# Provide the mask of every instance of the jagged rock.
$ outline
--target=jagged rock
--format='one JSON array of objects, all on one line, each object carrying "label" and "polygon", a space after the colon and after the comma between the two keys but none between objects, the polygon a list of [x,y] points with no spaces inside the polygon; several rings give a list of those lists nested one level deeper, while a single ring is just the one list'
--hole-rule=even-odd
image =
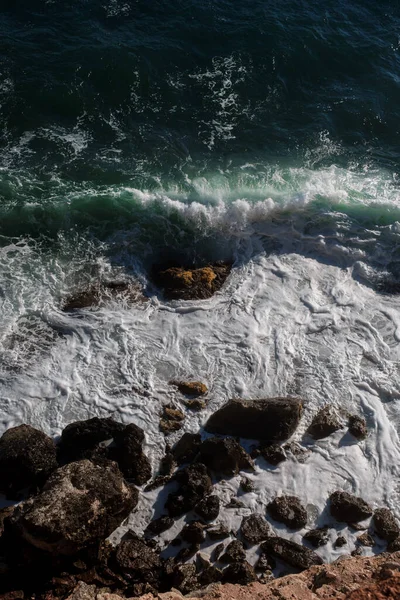
[{"label": "jagged rock", "polygon": [[251,479],[250,479],[247,477],[242,477],[240,481],[240,487],[245,493],[249,493],[253,491],[254,491],[254,484]]},{"label": "jagged rock", "polygon": [[200,445],[199,452],[197,456],[197,460],[205,465],[217,474],[234,475],[243,469],[254,469],[254,464],[252,460],[240,444],[231,438],[220,438],[214,437],[206,440]]},{"label": "jagged rock", "polygon": [[234,540],[228,544],[224,553],[220,558],[221,562],[229,563],[240,562],[245,561],[246,556],[243,545],[239,540]]},{"label": "jagged rock", "polygon": [[199,434],[185,432],[183,435],[173,447],[172,452],[175,459],[179,465],[193,460],[197,454],[201,443],[201,435]]},{"label": "jagged rock", "polygon": [[116,548],[114,559],[116,569],[126,577],[135,582],[145,582],[157,587],[161,575],[162,563],[158,553],[153,549],[143,540],[135,536],[128,539],[123,539]]},{"label": "jagged rock", "polygon": [[243,560],[242,562],[237,562],[229,565],[224,569],[223,574],[223,582],[228,583],[246,585],[257,580],[258,579],[254,569],[247,561]]},{"label": "jagged rock", "polygon": [[329,539],[329,527],[322,527],[320,528],[314,529],[307,532],[303,537],[306,541],[310,543],[312,546],[316,548],[321,546],[326,545]]},{"label": "jagged rock", "polygon": [[176,381],[170,382],[177,387],[180,392],[184,395],[191,396],[198,396],[205,395],[208,391],[207,386],[203,383],[196,381],[190,382]]},{"label": "jagged rock", "polygon": [[389,509],[385,508],[380,508],[375,511],[373,515],[373,522],[374,528],[379,537],[389,542],[393,541],[400,536],[400,527],[393,514]]},{"label": "jagged rock", "polygon": [[142,444],[144,437],[144,433],[139,427],[132,423],[128,425],[120,432],[114,436],[114,440],[115,446],[110,448],[108,454],[109,458],[117,462],[121,471],[125,477],[137,485],[142,485],[151,478],[151,465],[149,460],[142,450]]},{"label": "jagged rock", "polygon": [[333,517],[339,521],[349,523],[356,523],[363,520],[372,515],[372,509],[365,501],[360,498],[353,496],[346,492],[342,491],[335,491],[330,497],[330,511]]},{"label": "jagged rock", "polygon": [[185,541],[192,544],[200,544],[204,541],[206,537],[203,524],[197,521],[195,521],[185,525],[180,534],[181,538]]},{"label": "jagged rock", "polygon": [[206,521],[210,521],[215,519],[218,517],[220,510],[220,501],[218,496],[214,495],[211,495],[205,498],[204,498],[197,504],[195,508],[195,512]]},{"label": "jagged rock", "polygon": [[307,431],[314,439],[321,439],[327,437],[342,427],[334,411],[331,406],[326,406],[319,411],[314,417]]},{"label": "jagged rock", "polygon": [[338,536],[335,541],[334,543],[334,547],[337,548],[343,547],[343,546],[347,544],[347,541],[345,537],[343,536]]},{"label": "jagged rock", "polygon": [[144,491],[147,492],[152,491],[160,487],[167,485],[170,481],[171,480],[170,476],[158,475],[144,488]]},{"label": "jagged rock", "polygon": [[177,472],[174,479],[181,485],[176,492],[169,494],[165,507],[171,517],[179,517],[195,507],[205,496],[209,494],[212,488],[212,483],[205,465],[197,463],[185,468]]},{"label": "jagged rock", "polygon": [[162,417],[161,415],[159,427],[162,432],[167,434],[181,429],[185,415],[180,409],[177,409],[170,405],[164,407]]},{"label": "jagged rock", "polygon": [[314,565],[322,564],[322,559],[313,551],[301,545],[289,540],[279,537],[270,537],[261,544],[262,551],[279,559],[280,559],[294,567],[303,570],[307,569]]},{"label": "jagged rock", "polygon": [[104,539],[118,527],[136,505],[138,500],[138,493],[136,489],[126,484],[116,464],[111,461],[100,466],[86,460],[69,464],[56,470],[50,477],[39,495],[19,505],[10,521],[24,539],[37,548],[50,552],[54,555],[63,554],[71,554],[85,546]]},{"label": "jagged rock", "polygon": [[3,533],[5,528],[5,523],[10,519],[13,514],[16,507],[17,506],[7,506],[9,507],[4,507],[0,509],[0,538]]},{"label": "jagged rock", "polygon": [[350,415],[348,422],[349,428],[349,432],[357,439],[361,440],[366,438],[368,433],[366,422],[365,418],[363,418],[357,415]]},{"label": "jagged rock", "polygon": [[174,521],[170,516],[164,515],[150,522],[146,529],[146,532],[150,532],[151,534],[158,535],[162,533],[171,528],[174,523]]},{"label": "jagged rock", "polygon": [[373,538],[366,532],[357,537],[357,542],[362,545],[367,547],[371,547],[374,546],[375,543]]},{"label": "jagged rock", "polygon": [[172,587],[177,588],[183,595],[188,594],[192,591],[199,588],[200,585],[197,577],[196,568],[192,562],[188,564],[184,564],[176,565],[173,572]]},{"label": "jagged rock", "polygon": [[400,551],[400,537],[399,537],[388,543],[387,550],[387,551],[391,553],[395,552]]},{"label": "jagged rock", "polygon": [[212,560],[216,561],[214,562],[218,561],[224,550],[224,543],[221,542],[215,547],[212,553]]},{"label": "jagged rock", "polygon": [[28,425],[21,425],[7,430],[0,439],[0,492],[11,498],[16,498],[19,492],[28,488],[34,489],[42,486],[50,475],[58,466],[56,458],[56,448],[52,439],[42,432]]},{"label": "jagged rock", "polygon": [[173,267],[165,269],[155,269],[154,274],[154,279],[156,284],[163,289],[164,295],[168,300],[179,299],[187,300],[206,299],[211,297],[215,292],[219,290],[230,273],[231,265],[224,263],[214,263],[201,268],[187,269],[180,267]]},{"label": "jagged rock", "polygon": [[267,510],[273,519],[284,524],[293,529],[299,529],[303,527],[307,524],[307,513],[305,509],[298,498],[294,496],[281,496],[276,498],[267,505]]},{"label": "jagged rock", "polygon": [[200,548],[200,544],[192,543],[189,547],[185,547],[180,550],[176,556],[175,559],[177,563],[183,563],[189,560],[199,552]]},{"label": "jagged rock", "polygon": [[[111,418],[101,418],[95,417],[87,420],[74,422],[65,427],[62,433],[60,443],[58,448],[61,462],[66,463],[92,457],[93,453],[99,444],[108,440],[112,440],[117,434],[122,432],[127,427]],[[138,437],[141,431],[142,438],[140,444],[144,439],[144,433],[138,428]]]},{"label": "jagged rock", "polygon": [[211,564],[210,566],[204,569],[199,576],[199,582],[202,587],[210,585],[211,583],[215,583],[221,581],[223,574],[221,570]]},{"label": "jagged rock", "polygon": [[259,557],[255,566],[255,570],[263,572],[268,571],[272,571],[276,566],[276,562],[274,558],[263,553],[259,556]]},{"label": "jagged rock", "polygon": [[216,540],[223,539],[229,536],[229,531],[225,525],[220,524],[220,525],[212,527],[207,529],[207,534],[210,538],[212,540]]},{"label": "jagged rock", "polygon": [[243,518],[240,529],[241,534],[245,540],[251,544],[256,544],[261,542],[271,535],[271,530],[269,525],[265,519],[259,514],[252,514]]},{"label": "jagged rock", "polygon": [[276,466],[287,459],[286,453],[282,446],[280,446],[277,444],[270,444],[272,445],[260,446],[260,452],[261,456],[268,462],[274,466]]},{"label": "jagged rock", "polygon": [[299,399],[291,398],[266,398],[268,399],[250,400],[234,399],[229,401],[211,416],[205,425],[205,429],[212,433],[229,435],[271,442],[278,442],[286,440],[293,434],[299,423],[302,411],[302,403]]}]

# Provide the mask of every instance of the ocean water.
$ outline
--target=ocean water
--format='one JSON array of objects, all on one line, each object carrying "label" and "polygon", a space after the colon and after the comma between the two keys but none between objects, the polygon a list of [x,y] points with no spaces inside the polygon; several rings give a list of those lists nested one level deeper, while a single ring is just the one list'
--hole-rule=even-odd
[{"label": "ocean water", "polygon": [[[0,431],[26,421],[55,436],[72,420],[106,415],[142,426],[146,432],[146,450],[156,471],[166,445],[157,423],[162,404],[181,401],[169,380],[195,378],[209,386],[209,408],[199,414],[187,411],[184,430],[196,432],[209,415],[232,396],[298,395],[305,399],[304,419],[294,438],[306,451],[304,462],[292,458],[273,470],[261,461],[252,476],[256,491],[240,496],[245,508],[223,510],[219,519],[235,529],[250,510],[261,512],[277,493],[297,494],[308,507],[311,525],[326,523],[325,505],[329,494],[339,488],[360,495],[375,506],[390,506],[400,519],[400,312],[400,6],[387,0],[277,1],[269,0],[144,2],[140,0],[2,0],[0,18]],[[191,265],[220,259],[233,261],[233,272],[221,291],[208,301],[166,302],[155,291],[147,275],[153,264],[168,259]],[[146,288],[150,301],[134,305],[112,300],[101,308],[66,314],[60,309],[65,296],[100,279],[133,279]],[[330,403],[345,417],[348,412],[364,415],[370,428],[367,440],[355,444],[345,430],[314,444],[303,435],[316,410]],[[140,531],[161,504],[156,492],[144,494],[128,525]],[[355,533],[344,527],[350,546],[335,550],[331,543],[317,551],[328,561],[354,548]],[[240,476],[217,484],[217,492],[226,504],[238,489]],[[301,542],[301,532],[281,531],[282,535]],[[180,528],[181,521],[163,537],[171,540]],[[363,552],[382,551],[380,544]]]}]

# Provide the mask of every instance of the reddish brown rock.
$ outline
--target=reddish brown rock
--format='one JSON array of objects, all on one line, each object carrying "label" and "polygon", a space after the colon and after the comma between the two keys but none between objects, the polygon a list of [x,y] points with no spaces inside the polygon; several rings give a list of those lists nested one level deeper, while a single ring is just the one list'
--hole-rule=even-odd
[{"label": "reddish brown rock", "polygon": [[194,268],[172,267],[165,269],[156,268],[154,271],[154,279],[156,284],[163,289],[165,298],[169,300],[178,299],[189,300],[206,299],[211,297],[214,293],[220,289],[230,273],[231,265],[226,263],[215,263],[199,268]]}]

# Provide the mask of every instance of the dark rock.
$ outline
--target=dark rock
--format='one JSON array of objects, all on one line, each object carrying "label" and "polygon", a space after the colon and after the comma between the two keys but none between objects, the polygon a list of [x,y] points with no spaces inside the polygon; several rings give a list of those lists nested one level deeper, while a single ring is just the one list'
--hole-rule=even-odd
[{"label": "dark rock", "polygon": [[191,399],[185,400],[183,402],[187,408],[196,411],[204,410],[207,406],[207,404],[205,400],[196,398],[195,399]]},{"label": "dark rock", "polygon": [[149,532],[154,535],[158,535],[162,533],[171,528],[174,523],[174,521],[170,516],[164,515],[150,522],[146,529],[146,532]]},{"label": "dark rock", "polygon": [[357,523],[348,523],[349,527],[355,531],[364,531],[368,528],[366,527],[368,526]]},{"label": "dark rock", "polygon": [[241,534],[245,540],[251,544],[256,544],[261,542],[271,535],[271,530],[269,525],[265,519],[259,514],[252,514],[243,518],[240,529]]},{"label": "dark rock", "polygon": [[345,537],[343,536],[338,536],[335,541],[334,543],[334,547],[337,548],[343,547],[343,546],[347,544],[347,541]]},{"label": "dark rock", "polygon": [[206,521],[210,521],[215,519],[218,517],[220,510],[220,501],[217,495],[211,495],[205,498],[204,498],[197,504],[195,508],[195,512]]},{"label": "dark rock", "polygon": [[351,552],[351,556],[354,557],[363,555],[363,553],[361,548],[360,546],[356,548]]},{"label": "dark rock", "polygon": [[117,462],[121,471],[125,477],[137,485],[142,485],[151,478],[151,465],[149,460],[142,450],[142,444],[144,437],[143,431],[135,424],[131,423],[124,428],[125,429],[114,436],[115,447],[110,448],[109,454],[109,458]]},{"label": "dark rock", "polygon": [[146,300],[142,290],[138,282],[130,281],[113,281],[109,282],[100,282],[76,292],[65,299],[61,307],[63,311],[68,312],[79,309],[102,306],[107,300],[114,299],[125,301],[132,303],[142,302]]},{"label": "dark rock", "polygon": [[281,496],[276,498],[267,505],[267,510],[273,519],[284,524],[293,529],[299,529],[303,527],[307,524],[307,513],[305,509],[298,498],[294,496]]},{"label": "dark rock", "polygon": [[367,547],[371,547],[374,546],[375,542],[373,538],[366,532],[357,537],[357,542],[362,545]]},{"label": "dark rock", "polygon": [[253,461],[240,444],[231,438],[222,438],[213,437],[204,441],[200,446],[197,460],[205,465],[216,473],[226,475],[234,475],[243,469],[254,469]]},{"label": "dark rock", "polygon": [[282,447],[277,444],[271,444],[273,445],[260,446],[260,454],[266,461],[275,466],[287,459],[286,452]]},{"label": "dark rock", "polygon": [[224,545],[222,542],[216,546],[212,553],[212,557],[214,561],[218,561],[221,555],[224,550]]},{"label": "dark rock", "polygon": [[152,491],[160,487],[167,485],[170,481],[171,480],[170,476],[159,475],[145,487],[144,490],[146,492]]},{"label": "dark rock", "polygon": [[162,458],[159,471],[161,476],[171,476],[177,465],[173,454],[169,451],[167,451],[163,458]]},{"label": "dark rock", "polygon": [[391,553],[400,551],[400,535],[399,537],[388,543],[387,549],[388,550],[386,551]]},{"label": "dark rock", "polygon": [[179,465],[193,460],[197,454],[201,443],[201,435],[187,432],[182,436],[172,449],[173,456]]},{"label": "dark rock", "polygon": [[389,509],[385,508],[380,508],[375,511],[373,515],[373,522],[374,528],[378,536],[383,539],[389,542],[394,540],[400,536],[400,527],[393,514]]},{"label": "dark rock", "polygon": [[249,493],[253,491],[254,491],[254,485],[252,481],[252,480],[247,477],[242,477],[240,483],[240,487],[245,493]]},{"label": "dark rock", "polygon": [[326,545],[329,539],[329,531],[328,527],[322,527],[320,528],[314,529],[307,532],[303,537],[306,541],[310,543],[312,546],[316,548],[321,546]]},{"label": "dark rock", "polygon": [[146,542],[135,536],[129,539],[123,539],[117,547],[115,554],[115,566],[118,571],[131,580],[137,582],[146,582],[157,587],[161,574],[162,562],[157,552],[148,546]]},{"label": "dark rock", "polygon": [[255,566],[255,570],[263,572],[268,571],[272,571],[276,566],[276,562],[274,558],[263,553],[259,557]]},{"label": "dark rock", "polygon": [[212,484],[206,467],[202,464],[196,463],[185,468],[179,471],[175,474],[175,479],[180,485],[179,489],[175,492],[170,494],[165,505],[171,517],[178,517],[193,509],[204,497],[209,494],[212,488]]},{"label": "dark rock", "polygon": [[368,432],[366,423],[365,419],[357,415],[350,415],[348,422],[349,428],[349,432],[357,439],[361,440],[366,438]]},{"label": "dark rock", "polygon": [[223,574],[221,570],[211,564],[209,567],[205,568],[199,576],[199,581],[202,587],[210,585],[212,583],[221,582]]},{"label": "dark rock", "polygon": [[334,518],[341,522],[352,523],[356,523],[363,520],[372,515],[372,509],[365,501],[360,498],[353,496],[346,492],[340,491],[335,491],[330,497],[330,512]]},{"label": "dark rock", "polygon": [[229,401],[211,416],[206,424],[205,429],[212,433],[229,435],[271,442],[278,442],[286,440],[293,434],[299,423],[302,411],[302,403],[299,399],[291,398],[266,398],[268,399],[250,400],[234,399]]},{"label": "dark rock", "polygon": [[212,540],[216,540],[223,539],[229,536],[229,531],[226,526],[225,526],[221,524],[220,525],[212,527],[207,529],[207,533],[208,537]]},{"label": "dark rock", "polygon": [[173,575],[172,587],[177,588],[181,593],[185,595],[200,587],[196,571],[196,566],[192,563],[187,564],[183,564],[177,565],[174,570]]},{"label": "dark rock", "polygon": [[342,427],[334,411],[330,406],[326,406],[319,411],[314,417],[310,426],[307,431],[314,439],[319,439],[327,437]]},{"label": "dark rock", "polygon": [[53,440],[42,432],[28,425],[21,425],[7,430],[0,439],[0,492],[11,498],[17,499],[18,493],[27,488],[34,489],[42,486],[53,471],[57,468],[56,449]]},{"label": "dark rock", "polygon": [[224,553],[220,558],[221,562],[229,563],[240,562],[246,559],[246,555],[243,546],[241,542],[237,540],[233,540],[233,541],[229,543]]},{"label": "dark rock", "polygon": [[301,545],[289,540],[279,537],[271,537],[262,543],[261,548],[267,555],[271,555],[301,570],[305,570],[314,565],[320,565],[323,561],[315,552]]},{"label": "dark rock", "polygon": [[245,585],[255,581],[258,579],[254,569],[247,561],[243,560],[244,561],[231,564],[223,570],[223,582],[227,583]]},{"label": "dark rock", "polygon": [[181,410],[169,405],[164,407],[162,417],[161,415],[159,427],[162,432],[167,434],[181,429],[185,415]]},{"label": "dark rock", "polygon": [[198,396],[205,395],[208,391],[207,386],[203,383],[196,381],[191,382],[177,381],[172,381],[171,384],[176,386],[180,392],[184,395],[191,396]]},{"label": "dark rock", "polygon": [[241,501],[235,497],[232,497],[229,502],[225,507],[229,509],[240,508],[244,508],[245,506],[245,504]]},{"label": "dark rock", "polygon": [[[122,432],[127,427],[111,418],[101,418],[95,417],[88,420],[75,422],[70,424],[63,430],[59,446],[59,450],[61,461],[65,463],[91,457],[93,450],[102,442],[113,439],[117,434]],[[144,441],[144,434],[138,427],[138,437],[143,436],[140,443]]]},{"label": "dark rock", "polygon": [[179,267],[173,267],[165,269],[155,269],[154,274],[154,280],[156,284],[163,289],[164,295],[168,300],[179,299],[187,300],[206,299],[211,297],[222,286],[229,274],[231,269],[231,265],[222,263],[214,263],[201,268],[192,269]]},{"label": "dark rock", "polygon": [[185,525],[182,530],[180,534],[181,538],[185,541],[191,544],[200,544],[204,541],[206,537],[203,524],[197,521],[195,521]]},{"label": "dark rock", "polygon": [[105,539],[118,527],[136,505],[138,500],[138,493],[136,489],[126,484],[116,464],[111,462],[100,466],[86,460],[69,464],[55,471],[49,478],[40,494],[36,497],[21,504],[17,507],[11,520],[12,524],[27,542],[40,549],[56,555],[73,553],[85,546]]}]

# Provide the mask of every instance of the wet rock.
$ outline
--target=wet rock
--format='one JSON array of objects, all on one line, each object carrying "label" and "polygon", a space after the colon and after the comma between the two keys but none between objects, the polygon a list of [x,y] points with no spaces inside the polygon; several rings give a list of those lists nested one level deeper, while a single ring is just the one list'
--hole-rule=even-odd
[{"label": "wet rock", "polygon": [[156,284],[163,289],[164,295],[168,300],[179,299],[188,300],[205,299],[209,298],[222,287],[231,270],[231,265],[224,263],[214,263],[201,268],[190,269],[186,269],[182,267],[173,267],[165,269],[155,269],[154,274],[154,280]]},{"label": "wet rock", "polygon": [[273,445],[268,445],[260,447],[260,453],[263,458],[269,463],[276,466],[287,459],[286,452],[282,447],[277,444],[271,444]]},{"label": "wet rock", "polygon": [[0,538],[3,533],[5,528],[6,523],[7,523],[13,514],[16,507],[17,506],[7,506],[9,507],[4,507],[0,509]]},{"label": "wet rock", "polygon": [[197,521],[194,521],[184,526],[182,530],[180,535],[183,540],[191,544],[200,544],[204,541],[206,536],[204,529],[205,529],[203,524]]},{"label": "wet rock", "polygon": [[72,554],[87,545],[103,540],[117,528],[137,504],[138,494],[137,489],[127,485],[115,463],[109,462],[100,466],[86,460],[69,464],[55,471],[50,477],[39,495],[19,505],[10,521],[24,539],[35,547],[56,555],[63,554]]},{"label": "wet rock", "polygon": [[118,281],[113,281],[109,282],[100,282],[78,291],[66,298],[61,307],[63,311],[68,312],[85,308],[98,307],[104,305],[108,300],[115,299],[132,303],[142,302],[146,300],[140,285],[136,282]]},{"label": "wet rock", "polygon": [[265,519],[259,514],[252,514],[243,518],[240,529],[241,534],[245,540],[251,544],[256,544],[261,542],[271,535],[271,530],[269,525]]},{"label": "wet rock", "polygon": [[232,497],[229,502],[225,507],[229,509],[242,508],[246,507],[245,506],[245,504],[240,500],[235,497]]},{"label": "wet rock", "polygon": [[348,422],[349,429],[349,433],[353,435],[356,439],[361,440],[366,438],[368,433],[367,427],[365,419],[357,415],[350,415]]},{"label": "wet rock", "polygon": [[115,460],[118,464],[121,471],[125,477],[137,485],[142,485],[150,479],[152,474],[151,469],[151,465],[149,460],[142,450],[142,444],[144,437],[144,433],[139,427],[132,423],[128,425],[120,432],[114,436],[114,440],[115,446],[110,448],[108,455],[111,460]]},{"label": "wet rock", "polygon": [[[68,425],[62,432],[60,443],[58,448],[61,462],[65,463],[92,457],[93,452],[100,443],[113,439],[117,434],[122,432],[127,427],[111,418],[101,418],[95,417],[88,420],[74,422]],[[144,439],[144,434],[139,428],[141,435],[138,430],[138,436],[142,435],[141,444]]]},{"label": "wet rock", "polygon": [[173,447],[172,449],[172,453],[176,461],[180,465],[186,462],[190,462],[194,459],[198,452],[199,448],[201,444],[201,434],[189,433],[188,432],[183,434],[183,435]]},{"label": "wet rock", "polygon": [[319,411],[314,417],[310,426],[307,431],[314,439],[321,439],[327,437],[341,428],[340,422],[332,407],[326,406]]},{"label": "wet rock", "polygon": [[170,494],[165,505],[168,512],[171,517],[178,517],[193,509],[204,497],[209,494],[212,488],[212,483],[205,465],[197,463],[185,468],[177,472],[174,479],[179,483],[179,489],[175,492]]},{"label": "wet rock", "polygon": [[220,525],[212,527],[207,529],[207,533],[208,537],[212,540],[216,540],[223,539],[229,536],[229,531],[225,525],[220,524]]},{"label": "wet rock", "polygon": [[218,561],[224,550],[224,545],[222,542],[216,546],[212,553],[212,557],[214,561]]},{"label": "wet rock", "polygon": [[146,492],[152,491],[168,484],[171,480],[170,476],[159,475],[145,487],[144,490]]},{"label": "wet rock", "polygon": [[363,524],[355,523],[348,523],[349,527],[355,531],[365,531],[367,528],[367,526]]},{"label": "wet rock", "polygon": [[302,403],[299,399],[291,398],[269,398],[257,400],[250,400],[234,399],[229,401],[211,416],[206,424],[205,429],[212,433],[229,435],[271,442],[278,442],[286,440],[293,434],[299,423],[302,410]]},{"label": "wet rock", "polygon": [[385,508],[380,508],[375,511],[373,515],[373,522],[374,528],[378,536],[383,539],[389,542],[393,541],[400,536],[400,528],[398,523],[393,514],[389,509]]},{"label": "wet rock", "polygon": [[210,469],[216,473],[226,475],[235,475],[241,470],[250,469],[254,469],[254,463],[250,457],[237,441],[231,438],[219,438],[216,437],[205,440],[200,446],[197,458],[198,461],[204,464]]},{"label": "wet rock", "polygon": [[224,553],[220,558],[221,562],[229,563],[240,562],[245,561],[246,555],[243,546],[241,542],[237,540],[233,540],[227,547]]},{"label": "wet rock", "polygon": [[294,496],[281,496],[276,498],[267,505],[267,510],[273,519],[284,524],[293,529],[299,529],[303,527],[307,524],[307,513],[305,509],[298,498]]},{"label": "wet rock", "polygon": [[42,432],[28,425],[21,425],[7,430],[0,439],[0,492],[11,498],[17,499],[18,493],[27,488],[34,489],[42,486],[53,471],[57,468],[56,449],[53,440]]},{"label": "wet rock", "polygon": [[347,541],[345,537],[343,536],[338,536],[335,541],[334,543],[334,547],[337,548],[343,547],[343,546],[347,544]]},{"label": "wet rock", "polygon": [[150,522],[145,531],[154,535],[158,535],[166,531],[171,528],[174,523],[174,521],[170,516],[164,515]]},{"label": "wet rock", "polygon": [[366,532],[357,537],[357,542],[362,545],[367,547],[371,547],[374,546],[375,543],[373,538]]},{"label": "wet rock", "polygon": [[254,491],[254,484],[251,479],[250,479],[247,477],[242,477],[240,481],[240,487],[244,493],[249,493],[253,491]]},{"label": "wet rock", "polygon": [[245,585],[255,581],[258,579],[254,569],[248,562],[244,560],[244,561],[231,564],[223,570],[223,582],[227,583]]},{"label": "wet rock", "polygon": [[211,495],[201,500],[195,507],[195,512],[206,521],[210,521],[215,519],[218,517],[220,510],[220,501],[217,495]]},{"label": "wet rock", "polygon": [[204,410],[207,406],[207,404],[205,400],[196,398],[195,399],[191,399],[185,400],[183,401],[186,407],[192,410],[197,411]]},{"label": "wet rock", "polygon": [[153,549],[143,540],[135,536],[128,539],[123,539],[117,547],[114,560],[116,569],[131,581],[138,582],[145,582],[157,587],[161,576],[162,562],[157,552]]},{"label": "wet rock", "polygon": [[329,531],[328,527],[322,527],[320,528],[314,529],[307,532],[303,537],[306,541],[310,543],[312,546],[316,548],[321,546],[326,545],[329,540]]},{"label": "wet rock", "polygon": [[166,433],[171,433],[178,430],[182,428],[184,417],[184,413],[180,410],[169,405],[164,407],[162,417],[161,415],[160,421],[159,428],[161,432]]},{"label": "wet rock", "polygon": [[330,512],[335,519],[341,522],[352,523],[356,523],[365,519],[372,515],[372,509],[365,501],[358,497],[353,496],[346,492],[340,491],[335,491],[330,497]]},{"label": "wet rock", "polygon": [[192,396],[198,396],[205,395],[208,391],[207,386],[203,383],[197,381],[189,382],[177,381],[173,381],[171,385],[175,385],[178,389],[183,395]]},{"label": "wet rock", "polygon": [[261,548],[268,556],[271,555],[287,563],[292,566],[302,570],[307,569],[314,565],[322,564],[322,559],[313,551],[301,545],[289,540],[279,537],[271,537],[262,543]]}]

